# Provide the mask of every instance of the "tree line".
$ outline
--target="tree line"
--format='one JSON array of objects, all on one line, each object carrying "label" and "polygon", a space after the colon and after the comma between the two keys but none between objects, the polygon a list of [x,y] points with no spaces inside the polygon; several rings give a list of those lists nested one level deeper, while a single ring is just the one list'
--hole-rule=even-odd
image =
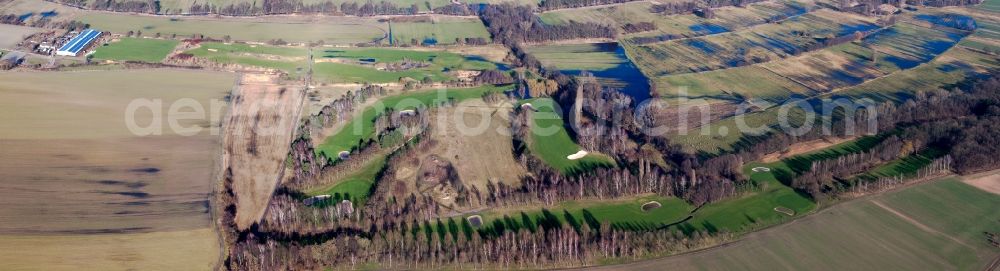
[{"label": "tree line", "polygon": [[615,30],[610,26],[593,23],[572,22],[567,24],[552,25],[543,23],[533,12],[532,8],[525,6],[518,6],[509,3],[500,5],[487,5],[480,14],[480,16],[492,36],[494,41],[512,47],[517,43],[532,42],[540,42],[567,39],[588,38],[614,38],[616,34]]}]

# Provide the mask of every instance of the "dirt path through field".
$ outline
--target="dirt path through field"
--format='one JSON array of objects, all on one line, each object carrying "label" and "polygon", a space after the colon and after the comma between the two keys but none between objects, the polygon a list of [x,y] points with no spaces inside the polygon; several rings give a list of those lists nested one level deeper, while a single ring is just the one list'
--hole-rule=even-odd
[{"label": "dirt path through field", "polygon": [[926,232],[945,237],[957,243],[975,250],[976,248],[966,243],[961,240],[949,235],[939,231],[931,227],[926,225],[911,217],[888,206],[881,202],[874,199],[870,201],[877,206],[889,212],[913,225]]}]

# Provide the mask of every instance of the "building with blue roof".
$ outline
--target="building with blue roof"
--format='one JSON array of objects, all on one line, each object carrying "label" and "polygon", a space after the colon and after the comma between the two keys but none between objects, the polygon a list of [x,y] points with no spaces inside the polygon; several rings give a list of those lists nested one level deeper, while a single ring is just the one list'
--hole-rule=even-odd
[{"label": "building with blue roof", "polygon": [[81,51],[86,48],[98,38],[103,33],[99,31],[92,29],[86,29],[63,45],[57,50],[56,55],[63,56],[78,56]]}]

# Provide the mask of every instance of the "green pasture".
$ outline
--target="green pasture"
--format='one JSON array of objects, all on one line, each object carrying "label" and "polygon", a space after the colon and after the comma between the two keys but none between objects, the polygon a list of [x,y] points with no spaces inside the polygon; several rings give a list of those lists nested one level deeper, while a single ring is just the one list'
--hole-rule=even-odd
[{"label": "green pasture", "polygon": [[599,44],[572,44],[568,45],[550,45],[531,47],[526,50],[544,64],[542,65],[556,67],[562,70],[603,70],[612,68],[630,61],[621,57],[613,51],[603,50]]},{"label": "green pasture", "polygon": [[443,18],[429,22],[392,22],[392,29],[393,38],[400,44],[409,44],[414,38],[419,42],[429,39],[436,40],[438,44],[453,44],[457,38],[463,39],[468,38],[483,38],[490,42],[490,35],[486,28],[481,21],[475,18]]},{"label": "green pasture", "polygon": [[293,42],[323,41],[327,43],[348,44],[373,41],[384,36],[386,25],[370,18],[339,18],[335,20],[324,20],[313,22],[302,20],[274,21],[267,18],[229,18],[148,16],[119,13],[95,12],[85,12],[75,19],[88,24],[93,28],[116,33],[125,33],[129,31],[142,31],[144,35],[150,36],[156,33],[169,37],[173,35],[184,38],[197,34],[218,39],[229,36],[234,40],[264,42],[277,39]]},{"label": "green pasture", "polygon": [[659,94],[673,104],[683,104],[689,99],[703,99],[710,102],[720,101],[727,102],[740,102],[745,99],[757,98],[774,102],[781,102],[796,94],[803,95],[813,95],[812,91],[805,87],[758,66],[748,66],[729,69],[699,73],[689,73],[659,77],[652,79],[656,84]]},{"label": "green pasture", "polygon": [[[186,0],[164,0],[159,2],[162,14],[180,14],[188,12],[193,4],[201,4],[206,3],[222,8],[228,5],[233,4],[249,3],[259,8],[262,3],[245,0],[210,0],[206,1]],[[392,3],[401,8],[408,8],[412,5],[417,5],[419,11],[424,12],[434,8],[450,5],[452,1],[446,0],[393,0]],[[463,1],[463,3],[498,3],[511,2],[523,5],[537,5],[538,0],[473,0],[469,1]],[[360,6],[365,4],[367,1],[359,0],[331,0],[330,2],[339,8],[344,3],[356,3]],[[321,4],[328,1],[322,0],[305,0],[302,4]]]},{"label": "green pasture", "polygon": [[150,39],[134,38],[122,38],[120,41],[111,43],[98,47],[93,56],[94,59],[126,61],[139,61],[153,63],[157,63],[163,60],[177,45],[179,41],[173,40]]}]

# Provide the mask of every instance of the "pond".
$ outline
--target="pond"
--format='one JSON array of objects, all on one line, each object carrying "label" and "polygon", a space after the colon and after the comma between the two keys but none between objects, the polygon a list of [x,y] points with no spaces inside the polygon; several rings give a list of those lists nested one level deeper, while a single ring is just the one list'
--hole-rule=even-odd
[{"label": "pond", "polygon": [[[638,69],[626,55],[624,48],[617,43],[598,43],[591,47],[597,52],[607,52],[612,54],[621,61],[618,64],[610,68],[599,70],[587,70],[600,80],[604,85],[617,88],[623,93],[630,96],[633,100],[633,106],[637,105],[651,97],[650,92],[651,91],[648,78]],[[569,75],[578,75],[584,70],[576,69],[563,69],[562,72]]]}]

